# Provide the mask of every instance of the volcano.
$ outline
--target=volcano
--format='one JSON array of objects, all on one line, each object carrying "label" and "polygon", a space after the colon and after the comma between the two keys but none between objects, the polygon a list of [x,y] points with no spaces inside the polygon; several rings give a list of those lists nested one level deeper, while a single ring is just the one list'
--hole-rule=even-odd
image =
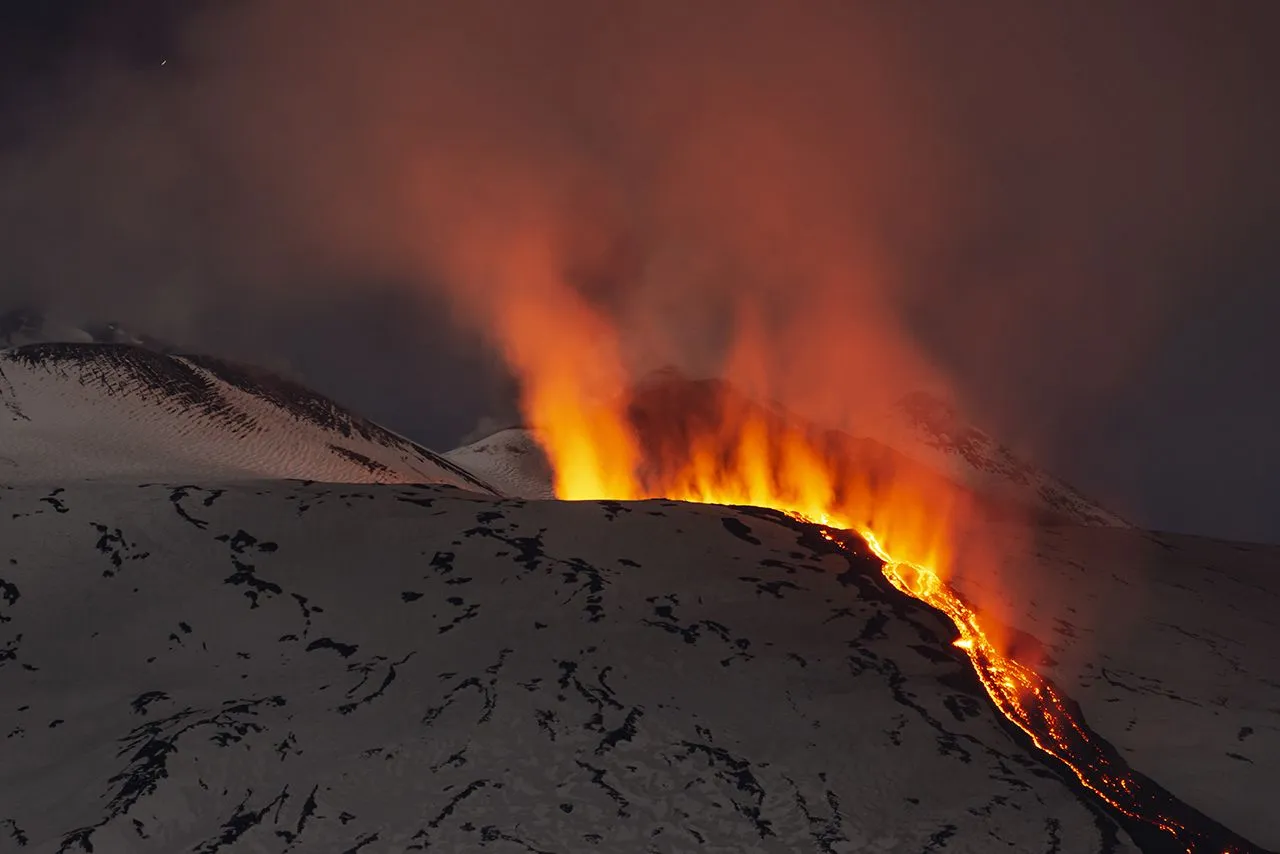
[{"label": "volcano", "polygon": [[549,472],[528,432],[515,429],[443,455],[429,451],[288,380],[229,362],[118,343],[38,343],[0,352],[0,733],[0,839],[20,851],[937,851],[1259,851],[1280,846],[1270,802],[1280,766],[1280,673],[1269,651],[1279,636],[1276,589],[1266,570],[1280,549],[1156,534],[1131,527],[1080,496],[1062,505],[1041,490],[1059,482],[1023,467],[1010,474],[999,446],[929,416],[915,426],[952,465],[982,470],[970,483],[878,440],[824,431],[716,383],[671,379],[638,389],[630,413],[648,466],[685,452],[687,432],[728,412],[807,436],[842,476],[945,486],[981,505],[973,536],[1000,542],[1009,565],[997,574],[958,571],[949,584],[1011,639],[1015,657],[1054,683],[1091,736],[1187,832],[1173,835],[1108,807],[993,706],[946,616],[888,581],[882,560],[857,537],[764,508],[705,506],[676,501],[546,501]]},{"label": "volcano", "polygon": [[[922,391],[908,394],[887,410],[868,414],[855,433],[821,428],[778,404],[758,401],[722,379],[694,379],[670,368],[651,373],[628,392],[628,424],[641,443],[641,457],[657,468],[686,466],[694,436],[718,436],[712,454],[725,458],[747,424],[760,424],[770,436],[793,430],[802,434],[820,453],[838,481],[856,476],[884,482],[909,482],[923,502],[944,494],[978,506],[988,519],[1031,517],[1040,522],[1129,527],[1129,523],[1060,479],[1035,467],[986,433],[964,422],[947,402]],[[451,452],[447,455],[488,474],[509,494],[541,499],[553,494],[552,471],[531,431],[516,425]]]}]

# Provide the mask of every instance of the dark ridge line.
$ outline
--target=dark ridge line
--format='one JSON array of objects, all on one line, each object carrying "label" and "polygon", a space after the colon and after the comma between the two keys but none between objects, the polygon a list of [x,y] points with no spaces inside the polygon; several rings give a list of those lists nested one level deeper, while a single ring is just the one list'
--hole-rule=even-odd
[{"label": "dark ridge line", "polygon": [[496,496],[502,497],[500,492],[476,476],[437,453],[391,431],[343,407],[331,399],[301,384],[257,367],[199,354],[176,354],[179,358],[189,361],[213,374],[219,379],[251,395],[268,400],[296,417],[327,430],[334,430],[346,437],[356,435],[375,444],[413,450],[433,463]]},{"label": "dark ridge line", "polygon": [[109,392],[116,392],[129,380],[136,380],[154,393],[158,392],[178,403],[225,425],[238,436],[253,427],[251,419],[234,409],[216,393],[209,379],[183,361],[133,345],[74,343],[36,343],[5,350],[0,358],[28,367],[46,367],[62,372],[70,364],[85,370],[80,383],[87,387],[97,387]]}]

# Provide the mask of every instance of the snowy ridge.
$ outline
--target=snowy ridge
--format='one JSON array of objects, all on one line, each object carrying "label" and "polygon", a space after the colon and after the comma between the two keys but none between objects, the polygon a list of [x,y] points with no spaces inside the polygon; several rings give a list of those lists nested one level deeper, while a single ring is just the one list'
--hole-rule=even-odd
[{"label": "snowy ridge", "polygon": [[554,497],[552,468],[542,449],[532,434],[527,430],[516,427],[502,430],[485,438],[445,453],[446,458],[482,478],[506,495],[530,499],[549,499]]},{"label": "snowy ridge", "polygon": [[0,482],[32,482],[53,479],[140,479],[182,476],[216,479],[291,478],[345,482],[430,482],[492,492],[485,483],[447,460],[345,410],[323,396],[267,372],[203,356],[164,354],[130,344],[36,344],[0,351]]},{"label": "snowy ridge", "polygon": [[1081,524],[1131,528],[1130,522],[1086,497],[1070,485],[1027,462],[983,431],[963,422],[953,406],[927,393],[918,392],[903,397],[887,418],[867,423],[865,433],[897,448],[909,456],[981,492],[1013,498],[1029,506],[1038,506]]}]

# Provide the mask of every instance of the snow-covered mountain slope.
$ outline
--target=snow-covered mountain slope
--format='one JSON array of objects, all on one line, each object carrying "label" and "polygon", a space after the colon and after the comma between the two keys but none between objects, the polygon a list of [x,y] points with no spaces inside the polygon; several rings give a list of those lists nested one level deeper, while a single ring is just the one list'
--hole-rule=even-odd
[{"label": "snow-covered mountain slope", "polygon": [[548,499],[554,497],[552,469],[543,450],[528,430],[516,427],[502,430],[478,441],[455,449],[443,455],[451,461],[480,477],[506,495],[532,499]]},{"label": "snow-covered mountain slope", "polygon": [[0,483],[47,482],[51,479],[245,478],[250,477],[294,478],[342,482],[433,482],[490,492],[482,481],[442,457],[353,414],[304,387],[262,371],[203,356],[164,354],[130,344],[36,344],[0,351]]},{"label": "snow-covered mountain slope", "polygon": [[872,558],[840,551],[808,528],[773,515],[660,501],[636,504],[491,501],[444,487],[344,486],[267,483],[199,487],[97,483],[0,489],[0,838],[8,850],[124,852],[353,851],[779,851],[1117,852],[1135,850],[1128,833],[1081,795],[992,710],[943,617],[891,589]]},{"label": "snow-covered mountain slope", "polygon": [[986,433],[964,422],[955,408],[941,399],[922,392],[904,396],[887,414],[867,421],[861,433],[880,440],[922,463],[982,493],[1006,497],[1054,513],[1081,524],[1121,527],[1131,526],[1123,518],[1086,497],[1069,484],[1029,463]]},{"label": "snow-covered mountain slope", "polygon": [[1015,630],[1014,652],[1031,661],[1083,707],[1093,729],[1110,741],[1131,764],[1162,783],[1170,792],[1261,845],[1280,850],[1280,822],[1275,813],[1276,784],[1280,779],[1280,598],[1280,547],[1108,528],[1075,526],[1034,528],[1001,525],[981,530],[995,567],[980,563],[960,566],[954,585],[993,619],[1000,618]]}]

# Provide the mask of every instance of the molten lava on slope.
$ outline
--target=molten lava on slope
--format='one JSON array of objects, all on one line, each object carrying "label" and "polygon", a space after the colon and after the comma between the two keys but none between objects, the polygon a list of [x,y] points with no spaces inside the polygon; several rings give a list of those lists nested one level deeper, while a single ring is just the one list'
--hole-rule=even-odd
[{"label": "molten lava on slope", "polygon": [[[618,481],[618,475],[560,469],[561,448],[551,441],[545,448],[556,472],[556,497],[571,499],[658,497],[692,502],[767,507],[821,527],[824,537],[847,549],[858,536],[883,563],[883,575],[899,591],[939,610],[953,622],[959,634],[954,645],[965,652],[993,704],[1039,752],[1060,764],[1082,788],[1112,811],[1141,845],[1150,850],[1246,852],[1262,850],[1183,803],[1127,765],[1111,745],[1089,729],[1079,708],[1042,676],[1005,652],[975,611],[944,580],[959,559],[958,524],[973,511],[972,497],[943,479],[884,457],[877,466],[859,465],[867,460],[833,453],[814,433],[769,416],[770,410],[719,405],[686,417],[678,428],[650,433],[649,447],[631,444],[619,458],[643,460],[620,494],[600,494],[598,484]],[[605,413],[595,418],[613,422],[607,433],[620,442],[636,419],[634,412]],[[579,440],[573,447],[573,459],[609,459],[608,453],[584,454]]]},{"label": "molten lava on slope", "polygon": [[[873,531],[860,531],[867,545],[884,563],[883,573],[895,588],[941,611],[954,623],[960,635],[953,645],[966,652],[982,685],[999,711],[1031,739],[1037,748],[1065,765],[1082,786],[1126,818],[1172,836],[1187,852],[1210,851],[1241,852],[1258,849],[1170,796],[1165,790],[1130,769],[1111,747],[1088,728],[1079,709],[1039,674],[999,650],[982,629],[979,615],[927,566],[896,560],[881,546]],[[840,544],[838,534],[827,529],[823,535]]]}]

